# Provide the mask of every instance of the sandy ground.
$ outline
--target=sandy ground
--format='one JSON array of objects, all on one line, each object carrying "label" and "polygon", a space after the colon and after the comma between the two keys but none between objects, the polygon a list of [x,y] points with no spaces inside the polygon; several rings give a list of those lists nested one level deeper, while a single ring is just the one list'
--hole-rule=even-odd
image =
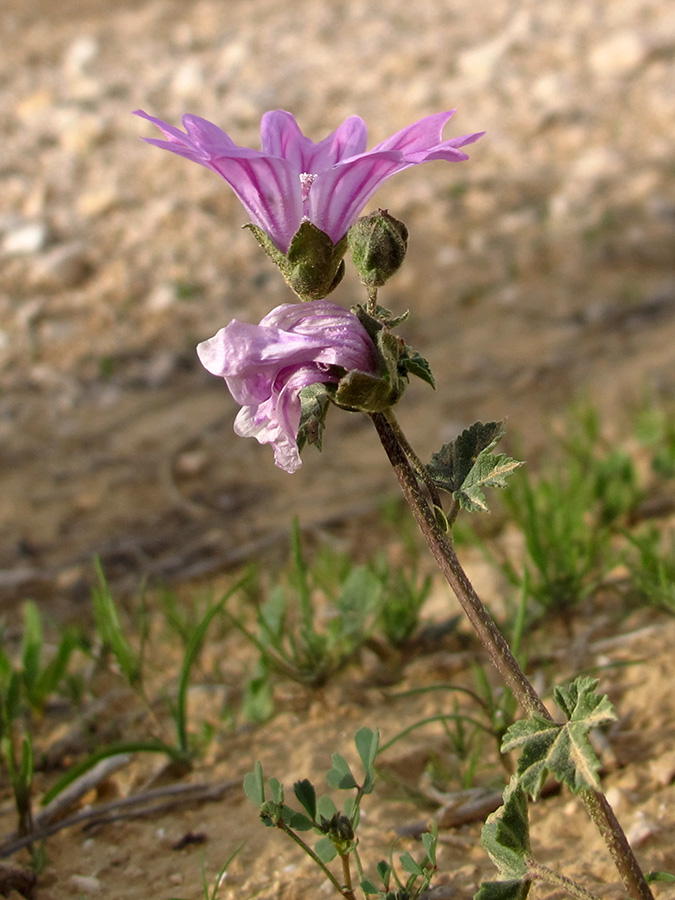
[{"label": "sandy ground", "polygon": [[[610,430],[622,431],[634,405],[649,397],[671,400],[675,391],[675,189],[672,140],[675,16],[666,5],[647,0],[617,3],[384,1],[376,8],[361,0],[302,0],[291,7],[268,0],[40,3],[35,0],[5,0],[0,15],[0,129],[4,140],[0,166],[0,597],[7,617],[29,595],[60,619],[88,618],[92,556],[98,552],[116,590],[134,591],[144,576],[178,584],[259,555],[283,539],[295,514],[306,527],[368,516],[395,484],[366,420],[333,414],[323,455],[308,449],[301,472],[292,477],[273,468],[270,450],[234,437],[230,427],[237,408],[220,383],[199,368],[193,347],[235,316],[253,321],[291,296],[247,231],[239,204],[214,174],[143,144],[151,126],[130,115],[138,107],[175,123],[185,111],[199,114],[226,128],[240,144],[257,146],[260,115],[270,108],[289,108],[309,135],[319,140],[353,112],[367,119],[373,144],[428,113],[458,107],[446,135],[486,129],[466,164],[430,164],[393,179],[374,199],[406,222],[412,235],[408,263],[382,294],[385,306],[412,310],[405,336],[431,360],[439,390],[414,385],[400,408],[400,419],[424,457],[476,418],[507,418],[528,456],[542,451],[549,421],[580,395],[599,407]],[[156,823],[113,826],[90,843],[80,835],[54,838],[52,876],[39,895],[56,900],[75,895],[71,874],[94,875],[105,898],[171,893],[199,896],[196,853],[159,853]],[[318,710],[290,716],[271,741],[283,760],[288,738],[299,748],[284,780],[302,766],[318,764],[361,723],[362,707],[344,705],[349,727],[330,729]],[[231,801],[162,824],[171,835],[202,821],[220,837],[207,850],[211,868],[255,825],[247,807]],[[646,762],[664,749],[641,736],[645,758],[633,769],[635,810],[672,809],[672,788],[648,780]],[[291,891],[275,845],[251,876],[264,896]],[[268,735],[223,750],[222,772],[239,776],[242,762]],[[651,673],[663,693],[669,681],[667,644],[653,644]],[[334,297],[347,305],[362,297],[350,275]],[[302,752],[318,726],[327,738],[315,755]],[[625,690],[626,716],[642,708],[643,698]],[[653,867],[665,866],[666,844],[653,852]],[[240,862],[236,892],[249,890]],[[377,702],[368,699],[369,716],[385,716]],[[658,728],[672,725],[672,708]]]}]

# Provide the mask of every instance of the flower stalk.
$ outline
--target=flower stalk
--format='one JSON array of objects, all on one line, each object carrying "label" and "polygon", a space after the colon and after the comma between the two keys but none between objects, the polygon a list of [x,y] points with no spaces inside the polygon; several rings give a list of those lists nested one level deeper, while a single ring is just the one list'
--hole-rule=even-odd
[{"label": "flower stalk", "polygon": [[[420,484],[398,435],[401,427],[391,425],[395,418],[391,410],[386,414],[374,413],[370,416],[408,504],[437,564],[464,610],[493,663],[512,692],[522,710],[529,716],[535,714],[551,721],[552,717],[523,671],[489,612],[478,596],[457,557],[450,539],[440,527],[424,496]],[[607,846],[629,896],[634,900],[653,900],[653,895],[629,843],[606,798],[599,792],[588,789],[579,793],[591,819],[597,826]]]}]

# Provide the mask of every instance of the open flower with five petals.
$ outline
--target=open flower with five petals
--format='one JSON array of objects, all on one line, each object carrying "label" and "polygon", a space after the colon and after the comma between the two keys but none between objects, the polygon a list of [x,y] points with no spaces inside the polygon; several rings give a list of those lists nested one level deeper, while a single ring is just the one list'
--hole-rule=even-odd
[{"label": "open flower with five petals", "polygon": [[261,121],[261,151],[238,146],[223,130],[199,116],[183,115],[185,132],[140,110],[135,113],[160,127],[167,140],[144,139],[151,143],[192,160],[216,172],[228,182],[248,213],[252,223],[264,231],[281,254],[286,254],[302,223],[309,221],[338,245],[376,190],[395,173],[414,165],[434,160],[461,161],[469,158],[460,148],[477,140],[483,132],[442,140],[442,129],[455,111],[437,113],[410,125],[366,152],[367,126],[359,116],[351,116],[330,135],[318,143],[303,135],[293,115],[283,110],[267,111]]}]

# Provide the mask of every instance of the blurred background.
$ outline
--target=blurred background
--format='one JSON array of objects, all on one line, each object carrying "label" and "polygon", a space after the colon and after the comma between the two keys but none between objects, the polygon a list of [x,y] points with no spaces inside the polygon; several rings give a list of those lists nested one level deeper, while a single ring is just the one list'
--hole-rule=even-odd
[{"label": "blurred background", "polygon": [[[294,297],[246,230],[246,216],[226,184],[211,172],[141,142],[156,130],[130,113],[138,107],[176,125],[186,111],[211,119],[240,144],[259,148],[259,117],[270,108],[290,109],[307,135],[319,141],[352,113],[367,120],[372,145],[428,113],[457,108],[444,136],[487,130],[463,164],[434,163],[408,170],[389,182],[372,201],[405,221],[411,233],[409,259],[379,298],[394,311],[412,310],[404,336],[430,360],[439,390],[413,384],[400,408],[399,419],[424,458],[477,418],[505,418],[525,455],[541,453],[550,423],[577,397],[597,407],[607,428],[618,432],[640,404],[672,400],[675,389],[675,163],[673,129],[675,86],[675,9],[655,0],[570,3],[566,0],[380,0],[298,0],[292,6],[269,0],[153,0],[138,2],[4,0],[0,14],[3,49],[0,61],[0,596],[6,603],[31,594],[71,617],[87,599],[92,556],[98,553],[111,580],[135,586],[144,575],[168,581],[198,577],[262,552],[286,533],[295,514],[303,525],[360,520],[396,485],[367,418],[331,411],[323,455],[308,447],[303,468],[292,477],[274,468],[270,449],[232,434],[235,405],[222,383],[199,368],[193,348],[234,317],[252,321]],[[350,273],[333,298],[347,306],[362,299],[362,290]]]}]

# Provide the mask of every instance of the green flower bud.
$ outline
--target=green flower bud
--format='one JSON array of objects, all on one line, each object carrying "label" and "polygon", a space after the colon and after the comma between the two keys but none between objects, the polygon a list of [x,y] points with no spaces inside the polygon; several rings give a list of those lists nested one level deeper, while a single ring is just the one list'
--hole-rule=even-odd
[{"label": "green flower bud", "polygon": [[408,231],[404,223],[396,219],[385,210],[380,210],[358,219],[348,232],[348,244],[354,264],[364,285],[371,287],[381,287],[397,271],[403,262],[407,251]]}]

